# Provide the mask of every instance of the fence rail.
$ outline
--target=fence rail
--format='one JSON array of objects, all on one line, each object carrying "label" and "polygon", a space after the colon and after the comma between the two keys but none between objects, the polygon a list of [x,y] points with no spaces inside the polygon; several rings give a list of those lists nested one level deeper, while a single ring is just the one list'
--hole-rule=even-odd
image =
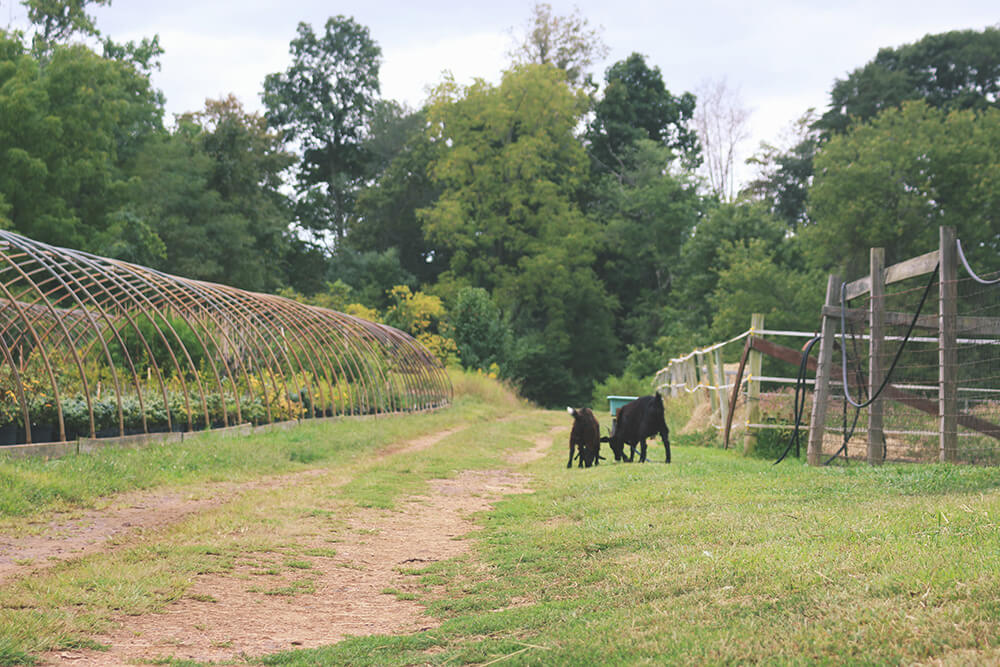
[{"label": "fence rail", "polygon": [[[939,249],[886,267],[883,249],[872,249],[869,275],[845,284],[835,275],[829,276],[818,332],[766,330],[762,316],[755,314],[748,330],[725,341],[697,349],[673,360],[656,374],[655,383],[667,398],[693,394],[703,413],[707,406],[711,425],[722,434],[727,447],[732,423],[742,428],[744,451],[752,450],[759,430],[791,429],[788,388],[800,379],[761,370],[764,357],[798,366],[803,352],[775,343],[774,339],[819,338],[817,352],[806,363],[816,375],[801,382],[811,389],[807,457],[810,464],[820,464],[832,454],[860,454],[851,438],[856,429],[848,426],[849,402],[864,406],[852,420],[866,440],[861,455],[873,465],[887,459],[959,461],[1000,464],[1000,306],[996,292],[972,292],[973,286],[985,290],[1000,281],[979,278],[968,265],[952,228],[940,228]],[[935,285],[934,313],[917,313],[917,296],[926,303]],[[960,280],[956,272],[960,258],[971,278]],[[851,299],[867,298],[866,308],[849,308]],[[840,404],[839,424],[831,422],[831,406]],[[928,457],[927,435],[935,436],[934,457]],[[913,335],[914,330],[932,330],[935,335]],[[860,326],[862,331],[848,333],[841,328]],[[768,403],[762,418],[761,403]]]}]

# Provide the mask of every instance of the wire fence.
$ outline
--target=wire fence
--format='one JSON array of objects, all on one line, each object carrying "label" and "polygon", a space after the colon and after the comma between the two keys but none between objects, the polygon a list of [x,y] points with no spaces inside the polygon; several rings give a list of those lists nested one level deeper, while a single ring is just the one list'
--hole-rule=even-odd
[{"label": "wire fence", "polygon": [[[959,275],[954,279],[955,310],[960,329],[955,341],[954,378],[956,398],[951,409],[941,409],[941,343],[939,335],[926,335],[928,325],[938,326],[939,303],[937,298],[927,300],[921,313],[916,312],[925,290],[937,296],[943,287],[940,277],[917,276],[887,286],[882,303],[886,312],[917,316],[921,331],[906,338],[910,323],[899,315],[888,317],[884,325],[885,348],[880,354],[883,368],[898,354],[888,385],[890,389],[881,411],[880,441],[870,443],[871,413],[851,406],[848,396],[856,401],[869,398],[872,339],[870,322],[845,319],[844,330],[833,356],[834,375],[846,376],[847,394],[843,380],[831,384],[824,424],[823,457],[837,455],[855,459],[867,459],[870,444],[875,445],[875,456],[887,461],[935,462],[942,459],[941,429],[944,417],[955,421],[957,444],[953,462],[1000,465],[1000,377],[1000,340],[995,323],[1000,322],[1000,286],[982,284],[970,275]],[[845,303],[845,309],[872,310],[871,293]],[[986,275],[987,279],[1000,276],[996,271]]]},{"label": "wire fence", "polygon": [[[816,337],[816,332],[766,329],[763,315],[756,314],[749,329],[725,341],[696,349],[685,355],[673,359],[656,374],[654,382],[666,401],[684,401],[691,404],[691,421],[683,427],[690,430],[710,429],[716,433],[719,445],[740,447],[749,452],[758,447],[761,439],[773,444],[788,437],[794,427],[794,405],[795,387],[800,381],[796,374],[797,355],[804,342]],[[769,342],[768,351],[777,349],[785,353],[779,359],[755,349],[765,341]],[[811,386],[815,380],[806,378],[805,383]]]},{"label": "wire fence", "polygon": [[882,249],[872,249],[872,273],[848,284],[831,275],[819,332],[766,330],[762,316],[756,314],[750,328],[739,335],[674,359],[656,375],[655,383],[667,400],[690,400],[692,417],[685,429],[714,429],[725,446],[741,442],[745,452],[756,450],[783,456],[798,442],[790,436],[809,423],[808,450],[810,464],[828,463],[838,460],[946,462],[995,465],[1000,463],[1000,270],[979,270],[969,265],[951,228],[942,228],[939,250],[886,267]]}]

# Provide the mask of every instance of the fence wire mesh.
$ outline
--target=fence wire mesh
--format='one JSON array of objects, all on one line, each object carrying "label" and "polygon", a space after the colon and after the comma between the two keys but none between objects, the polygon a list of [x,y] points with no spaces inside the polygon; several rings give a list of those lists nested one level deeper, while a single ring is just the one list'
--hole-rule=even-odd
[{"label": "fence wire mesh", "polygon": [[[875,443],[885,461],[931,462],[941,460],[939,389],[941,364],[938,331],[940,281],[936,276],[929,286],[929,296],[909,339],[904,341],[931,276],[912,277],[884,288],[884,347],[880,362],[884,374],[899,354],[883,396],[882,441]],[[961,271],[956,282],[958,319],[957,362],[954,367],[957,386],[957,410],[949,414],[958,421],[957,463],[1000,464],[1000,344],[996,323],[1000,321],[1000,286],[985,286]],[[870,340],[871,328],[867,319],[846,317],[834,349],[829,399],[824,426],[823,449],[824,460],[836,454],[849,459],[866,460],[869,446],[869,410],[854,408],[844,395],[844,366],[846,370],[847,393],[858,403],[869,399]],[[868,312],[872,304],[869,293],[844,305],[848,310]]]}]

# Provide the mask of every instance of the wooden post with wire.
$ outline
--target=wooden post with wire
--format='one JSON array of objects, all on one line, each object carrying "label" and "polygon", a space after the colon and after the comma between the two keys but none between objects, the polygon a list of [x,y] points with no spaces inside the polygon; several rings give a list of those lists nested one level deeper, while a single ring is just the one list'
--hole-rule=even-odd
[{"label": "wooden post with wire", "polygon": [[[807,461],[809,465],[820,465],[822,461],[822,450],[827,406],[829,395],[830,377],[835,374],[832,365],[832,352],[835,342],[836,320],[833,316],[824,314],[822,318],[815,384],[807,449]],[[829,275],[826,293],[826,306],[831,309],[839,304],[840,294],[840,278],[836,275]]]},{"label": "wooden post with wire", "polygon": [[[751,349],[748,356],[749,374],[747,380],[747,408],[746,427],[743,440],[744,454],[749,455],[755,447],[757,442],[757,432],[750,426],[759,422],[760,416],[759,398],[760,392],[760,377],[762,373],[762,354],[755,349]],[[754,313],[751,320],[750,341],[759,336],[758,332],[764,329],[764,314]]]},{"label": "wooden post with wire", "polygon": [[715,384],[717,388],[716,393],[719,406],[719,412],[720,424],[727,424],[728,400],[728,393],[726,387],[726,375],[721,350],[718,346],[712,353],[716,372]]},{"label": "wooden post with wire", "polygon": [[940,462],[953,462],[957,460],[957,426],[958,412],[957,389],[957,265],[956,234],[954,228],[942,226],[939,230],[940,247],[939,252],[940,271],[939,276],[939,385],[938,407],[940,450]]},{"label": "wooden post with wire", "polygon": [[[869,363],[869,397],[875,396],[882,382],[883,374],[884,327],[885,259],[885,248],[872,248],[870,252],[870,279],[871,283],[869,312],[870,332]],[[869,419],[867,453],[867,462],[873,466],[884,462],[883,403],[880,397],[874,399],[869,407]]]},{"label": "wooden post with wire", "polygon": [[705,385],[708,396],[713,417],[720,412],[719,399],[716,380],[717,375],[715,365],[715,355],[711,352],[704,353],[704,379],[703,384]]}]

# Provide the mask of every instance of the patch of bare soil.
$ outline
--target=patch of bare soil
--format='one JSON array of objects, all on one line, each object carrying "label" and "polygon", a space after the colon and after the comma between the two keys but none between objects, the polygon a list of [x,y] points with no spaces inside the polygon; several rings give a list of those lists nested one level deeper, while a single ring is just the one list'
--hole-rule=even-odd
[{"label": "patch of bare soil", "polygon": [[110,543],[140,531],[147,532],[175,523],[190,515],[221,505],[250,490],[276,488],[289,484],[305,475],[320,474],[323,470],[311,470],[293,474],[269,477],[246,483],[217,483],[186,492],[163,493],[142,491],[125,493],[115,498],[112,505],[107,508],[66,513],[68,518],[57,518],[38,528],[32,535],[15,537],[0,534],[0,584],[11,576],[29,576],[62,561],[87,555],[106,548]]},{"label": "patch of bare soil", "polygon": [[[67,513],[67,518],[57,518],[33,530],[31,535],[19,537],[0,534],[0,584],[10,576],[28,576],[64,560],[84,556],[106,548],[117,539],[127,539],[129,535],[140,531],[147,532],[178,522],[188,516],[229,502],[239,495],[251,491],[286,486],[309,476],[325,473],[321,468],[240,483],[215,483],[182,492],[170,493],[143,491],[124,493],[114,498],[110,507]],[[412,452],[428,448],[460,430],[456,428],[432,434],[382,449],[373,458],[381,459],[394,454]]]},{"label": "patch of bare soil", "polygon": [[[469,547],[463,537],[476,528],[471,518],[507,494],[528,492],[527,477],[506,470],[466,471],[451,479],[433,481],[429,494],[412,497],[392,511],[366,510],[356,513],[346,525],[301,541],[304,547],[328,555],[308,557],[309,567],[297,570],[281,566],[279,575],[261,576],[262,563],[245,562],[229,573],[198,576],[184,599],[170,605],[163,613],[120,618],[111,634],[93,639],[111,647],[109,651],[60,651],[44,655],[45,665],[129,665],[165,657],[203,661],[228,661],[285,650],[326,645],[352,635],[409,633],[436,626],[437,621],[426,614],[423,606],[398,596],[417,584],[405,570],[463,554]],[[430,447],[455,431],[445,431],[382,452],[383,456]],[[524,456],[542,457],[552,441],[552,433],[537,438],[535,447]],[[281,554],[274,554],[276,564],[283,565]],[[204,504],[185,512],[201,511]]]},{"label": "patch of bare soil", "polygon": [[540,435],[535,439],[533,447],[529,450],[512,452],[506,456],[506,460],[512,464],[518,465],[530,463],[543,458],[552,446],[554,435],[560,431],[568,431],[570,427],[554,427],[546,434]]}]

